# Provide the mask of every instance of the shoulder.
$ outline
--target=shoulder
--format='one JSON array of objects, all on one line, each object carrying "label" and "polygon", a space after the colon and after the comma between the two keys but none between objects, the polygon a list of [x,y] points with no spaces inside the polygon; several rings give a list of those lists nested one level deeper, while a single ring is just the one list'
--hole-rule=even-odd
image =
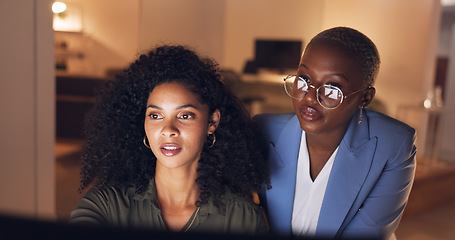
[{"label": "shoulder", "polygon": [[229,223],[229,232],[233,233],[252,234],[266,234],[268,229],[264,213],[261,207],[258,205],[251,199],[244,198],[233,193],[227,190],[223,196],[223,201],[225,204],[225,221]]},{"label": "shoulder", "polygon": [[100,187],[94,186],[87,192],[83,198],[94,202],[103,203],[106,207],[113,206],[129,205],[132,200],[136,197],[136,187],[130,186],[123,186],[115,187],[111,186],[105,187]]},{"label": "shoulder", "polygon": [[[220,213],[226,212],[224,213],[227,215],[231,214],[229,212],[235,211],[236,212],[258,212],[262,209],[259,205],[254,202],[252,198],[246,198],[241,196],[234,193],[226,187],[224,194],[220,197],[221,203],[222,203],[220,207],[225,209],[221,210],[220,208]],[[252,195],[253,197],[253,192]]]},{"label": "shoulder", "polygon": [[264,136],[267,139],[276,139],[281,133],[284,127],[295,117],[296,117],[295,113],[285,113],[281,114],[262,114],[254,116],[253,119],[256,129],[260,135]]},{"label": "shoulder", "polygon": [[203,212],[214,215],[222,216],[227,221],[245,221],[245,219],[257,219],[262,216],[262,208],[251,199],[243,197],[232,192],[226,187],[224,192],[217,201],[212,200],[207,203],[201,208],[201,212]]},{"label": "shoulder", "polygon": [[276,114],[264,113],[266,114],[261,114],[253,116],[253,120],[257,125],[262,126],[281,124],[286,124],[291,118],[295,116],[295,113],[290,113]]},{"label": "shoulder", "polygon": [[128,210],[131,205],[132,200],[135,194],[135,188],[129,187],[100,187],[94,186],[89,190],[79,202],[75,209],[72,212],[70,222],[80,224],[97,224],[108,225],[112,224],[116,225],[121,224],[126,221],[126,220],[121,217],[127,215]]},{"label": "shoulder", "polygon": [[[239,195],[234,193],[227,187],[225,187],[225,191],[223,195],[222,196],[222,200],[224,203],[237,202],[244,202],[248,204],[251,204],[249,203],[256,205],[253,201],[253,199],[243,197]],[[253,197],[253,192],[252,195]]]},{"label": "shoulder", "polygon": [[370,128],[370,136],[373,137],[389,138],[393,139],[396,138],[401,139],[406,138],[413,139],[416,133],[415,129],[411,127],[407,124],[384,114],[370,110],[366,110],[366,115],[368,118]]},{"label": "shoulder", "polygon": [[398,120],[378,112],[370,111],[366,112],[368,118],[369,130],[369,135],[370,139],[376,138],[377,142],[376,151],[377,159],[382,159],[387,160],[388,167],[395,167],[402,168],[402,164],[409,165],[414,165],[416,150],[415,142],[416,138],[416,130],[405,123]]}]

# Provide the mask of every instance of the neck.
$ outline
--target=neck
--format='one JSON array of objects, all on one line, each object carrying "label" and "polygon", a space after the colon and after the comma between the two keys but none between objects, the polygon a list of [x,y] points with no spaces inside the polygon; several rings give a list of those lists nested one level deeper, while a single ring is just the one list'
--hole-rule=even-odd
[{"label": "neck", "polygon": [[197,177],[196,169],[192,170],[184,169],[168,169],[161,166],[157,164],[155,177],[155,181],[157,193],[158,201],[162,209],[179,209],[191,207],[191,208],[195,206],[195,202],[199,199],[199,193],[198,186],[195,181]]},{"label": "neck", "polygon": [[310,134],[306,133],[307,146],[310,160],[310,175],[313,181],[314,181],[320,172],[321,171],[332,154],[339,145],[344,135],[345,131],[338,131],[334,132],[321,134]]},{"label": "neck", "polygon": [[316,134],[314,134],[306,133],[306,139],[308,148],[322,152],[332,152],[338,147],[346,132],[349,126],[350,121],[349,121],[343,125],[332,131]]},{"label": "neck", "polygon": [[307,145],[308,149],[310,150],[314,150],[320,152],[320,151],[325,152],[333,152],[337,147],[340,143],[343,137],[343,135],[339,136],[328,136],[333,134],[323,135],[315,135],[306,133]]}]

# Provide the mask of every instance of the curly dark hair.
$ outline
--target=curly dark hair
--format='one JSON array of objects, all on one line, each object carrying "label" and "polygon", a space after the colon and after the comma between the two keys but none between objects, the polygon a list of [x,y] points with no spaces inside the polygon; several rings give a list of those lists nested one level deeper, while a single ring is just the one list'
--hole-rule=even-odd
[{"label": "curly dark hair", "polygon": [[252,192],[261,190],[261,184],[269,182],[267,166],[255,135],[250,117],[240,101],[223,82],[217,63],[211,59],[199,57],[193,50],[183,46],[163,45],[143,54],[125,70],[112,81],[108,81],[99,93],[95,106],[87,118],[86,135],[86,145],[81,172],[80,192],[92,183],[101,187],[108,186],[135,185],[139,194],[147,189],[150,179],[155,176],[156,156],[142,143],[145,135],[144,124],[147,98],[154,88],[160,84],[172,82],[182,83],[186,89],[198,95],[201,102],[209,106],[209,117],[216,109],[220,110],[221,120],[216,131],[216,144],[210,148],[205,144],[198,164],[196,181],[200,191],[200,198],[196,205],[205,204],[211,198],[217,200],[224,193],[226,185],[232,192],[244,197],[251,198]]},{"label": "curly dark hair", "polygon": [[365,35],[357,30],[347,27],[334,27],[321,32],[312,39],[306,48],[307,48],[312,44],[316,42],[326,42],[333,43],[344,48],[347,51],[355,57],[360,65],[360,68],[363,74],[366,85],[373,86],[376,77],[379,70],[380,62],[379,53],[374,43]]}]

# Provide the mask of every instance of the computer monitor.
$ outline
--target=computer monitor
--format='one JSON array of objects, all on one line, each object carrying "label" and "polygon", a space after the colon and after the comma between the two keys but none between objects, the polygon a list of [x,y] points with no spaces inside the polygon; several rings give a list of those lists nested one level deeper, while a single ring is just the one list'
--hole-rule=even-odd
[{"label": "computer monitor", "polygon": [[285,40],[263,39],[255,39],[255,64],[258,69],[262,68],[280,71],[281,72],[292,69],[297,69],[299,63],[302,50],[302,41],[298,40]]}]

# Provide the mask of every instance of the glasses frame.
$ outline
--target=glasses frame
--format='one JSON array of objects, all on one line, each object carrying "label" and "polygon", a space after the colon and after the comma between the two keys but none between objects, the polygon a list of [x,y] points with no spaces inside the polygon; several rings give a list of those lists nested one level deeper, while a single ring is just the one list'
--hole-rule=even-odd
[{"label": "glasses frame", "polygon": [[[344,95],[343,91],[339,88],[335,86],[327,84],[322,85],[317,88],[312,84],[304,80],[301,76],[293,75],[289,75],[284,78],[284,85],[285,91],[289,97],[299,100],[303,99],[309,92],[309,88],[317,89],[316,90],[316,98],[318,102],[323,108],[328,109],[334,109],[340,106],[343,102],[343,100],[350,96],[354,95],[354,94],[362,91],[365,90],[373,88],[372,86],[368,86],[366,87],[353,92],[347,95]],[[333,107],[327,107],[322,104],[320,100],[319,94],[319,90],[323,87],[327,87],[325,86],[329,86],[332,88],[337,88],[341,94],[341,98],[340,102],[337,106]],[[288,90],[286,86],[288,82],[286,81],[293,77],[298,78],[300,78],[306,83],[308,87],[308,91],[303,91],[303,89],[302,92],[306,92],[300,98],[292,96],[292,95]]]}]

